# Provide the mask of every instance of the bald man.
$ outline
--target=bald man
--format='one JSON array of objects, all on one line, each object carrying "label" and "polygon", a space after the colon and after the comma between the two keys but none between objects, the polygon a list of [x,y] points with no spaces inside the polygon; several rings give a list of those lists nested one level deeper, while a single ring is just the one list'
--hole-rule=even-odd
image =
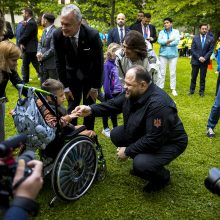
[{"label": "bald man", "polygon": [[126,18],[124,14],[120,13],[117,16],[116,20],[117,26],[117,27],[111,29],[108,33],[108,42],[107,40],[108,45],[114,42],[115,43],[122,45],[122,44],[124,37],[129,30],[129,28],[125,26],[126,22]]}]

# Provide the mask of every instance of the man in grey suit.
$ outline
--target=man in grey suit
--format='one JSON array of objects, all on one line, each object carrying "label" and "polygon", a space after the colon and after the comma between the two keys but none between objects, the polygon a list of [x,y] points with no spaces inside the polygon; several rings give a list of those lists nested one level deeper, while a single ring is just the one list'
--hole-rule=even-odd
[{"label": "man in grey suit", "polygon": [[55,58],[54,49],[53,38],[53,34],[56,29],[54,23],[55,17],[54,15],[49,13],[45,13],[42,17],[42,18],[41,22],[43,27],[45,27],[44,31],[39,43],[38,44],[37,54],[37,58],[40,64],[40,69],[39,67],[40,73],[41,83],[42,83],[47,79],[49,78],[58,79],[58,75],[56,71]]},{"label": "man in grey suit", "polygon": [[191,61],[192,69],[191,79],[190,90],[189,95],[190,95],[194,94],[196,85],[196,80],[199,72],[200,70],[200,87],[199,94],[202,98],[204,96],[205,86],[205,81],[207,70],[208,65],[210,61],[210,57],[214,49],[215,42],[213,38],[207,34],[208,32],[208,25],[206,24],[201,24],[199,27],[199,35],[195,36],[192,43],[191,49],[192,57]]}]

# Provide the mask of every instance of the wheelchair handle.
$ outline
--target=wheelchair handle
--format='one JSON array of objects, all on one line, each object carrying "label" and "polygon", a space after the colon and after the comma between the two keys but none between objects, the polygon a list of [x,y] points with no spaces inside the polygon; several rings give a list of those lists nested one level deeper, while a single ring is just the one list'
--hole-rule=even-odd
[{"label": "wheelchair handle", "polygon": [[34,87],[32,87],[25,85],[22,84],[18,84],[16,85],[18,89],[24,89],[29,90],[27,89],[32,89],[36,92],[43,93],[45,95],[51,96],[55,98],[56,100],[56,96],[53,94],[44,90]]}]

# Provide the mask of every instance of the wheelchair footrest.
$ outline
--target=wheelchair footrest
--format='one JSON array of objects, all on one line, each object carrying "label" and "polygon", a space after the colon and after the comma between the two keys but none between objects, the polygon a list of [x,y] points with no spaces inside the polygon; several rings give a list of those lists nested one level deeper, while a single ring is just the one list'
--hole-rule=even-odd
[{"label": "wheelchair footrest", "polygon": [[104,158],[100,159],[102,160],[98,160],[98,167],[96,175],[96,180],[101,181],[103,181],[105,178],[107,174],[107,169],[106,162]]}]

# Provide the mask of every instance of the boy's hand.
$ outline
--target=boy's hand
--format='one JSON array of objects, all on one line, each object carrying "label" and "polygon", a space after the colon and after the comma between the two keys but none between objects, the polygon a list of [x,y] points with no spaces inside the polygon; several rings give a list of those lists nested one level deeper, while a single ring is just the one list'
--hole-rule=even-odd
[{"label": "boy's hand", "polygon": [[76,111],[74,110],[73,110],[70,115],[69,115],[71,119],[78,118],[79,117]]}]

